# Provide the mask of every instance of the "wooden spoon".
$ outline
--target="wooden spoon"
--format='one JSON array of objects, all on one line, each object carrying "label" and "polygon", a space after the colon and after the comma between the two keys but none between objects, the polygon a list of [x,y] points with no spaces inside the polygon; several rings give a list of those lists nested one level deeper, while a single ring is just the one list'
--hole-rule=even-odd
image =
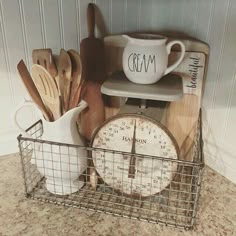
[{"label": "wooden spoon", "polygon": [[43,102],[39,93],[35,85],[27,68],[23,60],[22,60],[18,63],[17,67],[18,71],[23,82],[29,94],[33,101],[37,106],[43,114],[46,120],[51,121],[53,120],[52,114],[51,113],[46,107]]},{"label": "wooden spoon", "polygon": [[72,69],[71,60],[69,54],[63,49],[61,49],[59,57],[58,66],[59,85],[60,92],[61,96],[63,115],[67,110],[68,112],[70,95],[71,75]]},{"label": "wooden spoon", "polygon": [[76,51],[71,49],[71,50],[68,51],[69,56],[70,56],[72,68],[71,83],[70,95],[69,104],[69,109],[71,109],[77,106],[80,98],[81,85],[81,81],[82,65],[79,53]]},{"label": "wooden spoon", "polygon": [[46,69],[40,65],[34,64],[32,67],[32,77],[35,84],[39,92],[44,103],[50,110],[53,115],[54,120],[56,120],[61,117],[61,107],[60,100],[57,87],[55,81]]}]

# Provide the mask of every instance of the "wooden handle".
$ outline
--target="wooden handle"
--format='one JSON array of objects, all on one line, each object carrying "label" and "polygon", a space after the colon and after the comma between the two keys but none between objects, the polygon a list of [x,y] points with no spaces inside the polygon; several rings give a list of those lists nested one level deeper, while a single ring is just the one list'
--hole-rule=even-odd
[{"label": "wooden handle", "polygon": [[33,63],[36,64],[43,66],[44,68],[48,70],[52,77],[56,77],[57,75],[57,68],[54,61],[52,57],[52,50],[49,48],[45,49],[35,49],[32,51],[32,55]]},{"label": "wooden handle", "polygon": [[51,112],[49,112],[45,106],[37,89],[29,72],[23,60],[22,60],[18,63],[17,68],[23,83],[33,101],[37,106],[43,114],[46,120],[51,121],[52,121],[52,116]]},{"label": "wooden handle", "polygon": [[88,31],[88,37],[95,37],[94,33],[95,25],[95,11],[94,4],[90,3],[88,6],[87,11],[87,15]]},{"label": "wooden handle", "polygon": [[72,69],[71,80],[70,96],[69,101],[69,109],[71,109],[77,106],[79,102],[80,96],[81,85],[81,81],[82,65],[79,53],[76,51],[71,49],[71,50],[68,51],[69,57],[70,55]]},{"label": "wooden handle", "polygon": [[87,102],[88,104],[88,108],[81,112],[80,117],[80,133],[88,140],[90,140],[94,131],[98,127],[104,122],[105,118],[105,114],[104,103],[102,98],[101,89],[101,84],[91,81],[85,81],[81,92],[81,98]]},{"label": "wooden handle", "polygon": [[69,54],[63,49],[61,49],[59,57],[58,73],[59,77],[59,88],[62,100],[63,114],[67,111],[68,111],[70,94],[71,78],[71,74],[72,70],[71,61]]},{"label": "wooden handle", "polygon": [[57,87],[56,83],[54,79],[46,69],[40,65],[34,64],[32,66],[32,77],[35,84],[37,88],[46,107],[50,110],[53,115],[54,120],[56,120],[60,118],[61,117],[61,113],[59,96]]}]

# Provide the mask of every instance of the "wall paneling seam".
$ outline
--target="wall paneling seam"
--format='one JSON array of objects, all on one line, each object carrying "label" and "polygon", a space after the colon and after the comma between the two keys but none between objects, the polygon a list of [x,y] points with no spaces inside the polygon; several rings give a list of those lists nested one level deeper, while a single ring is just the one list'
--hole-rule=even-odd
[{"label": "wall paneling seam", "polygon": [[27,67],[29,68],[30,64],[29,62],[30,62],[29,52],[28,45],[27,31],[25,18],[24,9],[23,0],[19,0],[19,4],[20,16],[21,23],[22,35],[24,48],[25,58]]},{"label": "wall paneling seam", "polygon": [[46,48],[47,46],[46,31],[45,20],[44,7],[44,3],[43,1],[45,0],[39,0],[39,6],[40,16],[41,30],[41,34],[42,38],[43,48]]},{"label": "wall paneling seam", "polygon": [[[235,91],[236,79],[236,62],[235,64],[231,81],[231,87],[230,85],[229,95],[227,101],[227,106],[226,117],[222,126],[222,131],[223,137],[222,136],[223,141],[225,139],[227,134],[226,134],[228,122],[229,120],[232,107],[231,105],[234,91]],[[232,11],[232,0],[230,0],[229,12]],[[228,19],[227,30],[229,29],[229,21]]]},{"label": "wall paneling seam", "polygon": [[214,117],[213,113],[214,113],[213,109],[215,108],[215,103],[217,95],[217,93],[216,92],[219,85],[221,71],[222,65],[222,56],[225,48],[226,32],[227,27],[228,29],[229,19],[229,11],[231,3],[231,0],[228,0],[227,7],[226,15],[224,23],[223,33],[220,45],[219,52],[219,58],[216,70],[216,76],[215,81],[213,87],[213,93],[211,101],[210,110],[210,121],[209,121],[211,124]]},{"label": "wall paneling seam", "polygon": [[110,24],[109,30],[112,35],[113,31],[113,24],[112,26],[113,22],[113,18],[112,20],[113,15],[112,14],[112,7],[113,3],[112,5],[113,1],[114,0],[110,0],[109,13],[110,11],[109,18],[109,26]]},{"label": "wall paneling seam", "polygon": [[141,16],[141,9],[142,7],[141,0],[139,0],[138,10],[137,25],[137,30],[140,31],[141,29],[141,22],[140,24]]},{"label": "wall paneling seam", "polygon": [[76,21],[77,37],[77,47],[78,51],[80,48],[80,40],[81,36],[80,27],[81,29],[80,22],[80,2],[79,0],[75,0],[76,8]]},{"label": "wall paneling seam", "polygon": [[195,1],[195,5],[196,3],[195,8],[194,23],[193,30],[194,28],[193,32],[193,36],[197,38],[197,34],[196,36],[197,30],[197,24],[199,17],[199,5],[198,1]]},{"label": "wall paneling seam", "polygon": [[6,62],[7,76],[11,93],[11,97],[13,105],[14,104],[16,104],[15,98],[15,94],[13,84],[12,74],[11,71],[10,60],[9,49],[7,41],[7,37],[5,27],[4,16],[3,11],[3,7],[2,0],[0,0],[0,21],[2,33],[3,46],[4,54],[5,64]]},{"label": "wall paneling seam", "polygon": [[60,42],[61,48],[63,48],[64,50],[65,46],[65,41],[64,32],[63,17],[62,1],[63,0],[59,0],[57,1],[58,7],[59,24],[60,38]]},{"label": "wall paneling seam", "polygon": [[123,32],[126,32],[127,30],[127,1],[129,0],[124,0],[124,17],[123,26],[122,26],[123,28]]},{"label": "wall paneling seam", "polygon": [[225,140],[227,138],[226,135],[227,127],[229,123],[228,121],[229,121],[230,116],[232,109],[231,102],[232,104],[233,98],[232,100],[233,96],[233,95],[236,90],[236,62],[235,64],[234,71],[231,82],[232,85],[230,87],[229,98],[228,96],[227,105],[226,118],[223,124],[223,129],[222,127],[223,133],[222,131],[223,135],[222,139]]}]

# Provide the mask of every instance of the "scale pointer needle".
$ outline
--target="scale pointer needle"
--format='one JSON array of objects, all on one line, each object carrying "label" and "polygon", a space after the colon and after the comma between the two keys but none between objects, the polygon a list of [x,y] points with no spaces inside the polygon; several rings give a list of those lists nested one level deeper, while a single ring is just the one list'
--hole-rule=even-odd
[{"label": "scale pointer needle", "polygon": [[133,178],[134,180],[135,176],[135,169],[136,157],[132,154],[135,154],[136,151],[135,150],[136,134],[136,119],[135,121],[133,135],[132,143],[131,152],[131,156],[129,165],[128,178]]}]

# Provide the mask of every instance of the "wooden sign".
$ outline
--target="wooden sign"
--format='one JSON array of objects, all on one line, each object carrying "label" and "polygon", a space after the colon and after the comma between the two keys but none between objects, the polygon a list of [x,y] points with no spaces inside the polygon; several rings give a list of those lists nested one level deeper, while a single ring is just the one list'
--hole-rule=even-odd
[{"label": "wooden sign", "polygon": [[[183,83],[183,87],[184,95],[182,99],[178,101],[171,102],[168,109],[167,116],[167,126],[176,139],[180,148],[180,159],[192,161],[193,156],[191,153],[194,143],[196,135],[200,108],[201,108],[201,103],[203,83],[206,67],[206,55],[201,52],[186,52],[184,59],[174,73],[178,74],[182,77]],[[179,54],[178,52],[172,52],[170,56],[170,62],[175,61]]]}]

